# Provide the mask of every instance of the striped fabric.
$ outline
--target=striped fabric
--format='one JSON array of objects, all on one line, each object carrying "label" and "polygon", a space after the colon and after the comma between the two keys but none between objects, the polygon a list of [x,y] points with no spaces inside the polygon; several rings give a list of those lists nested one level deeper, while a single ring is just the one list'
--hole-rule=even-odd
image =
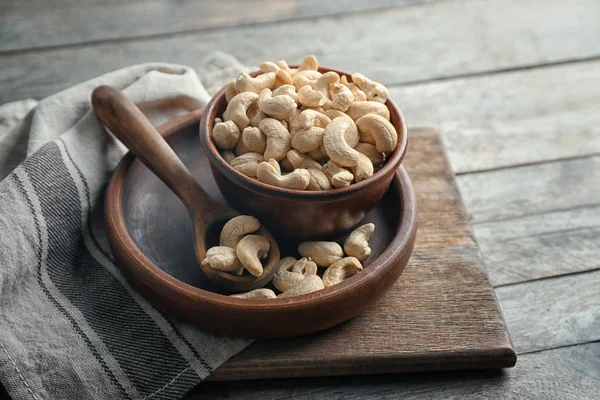
[{"label": "striped fabric", "polygon": [[[25,159],[14,169],[0,158],[3,179],[0,183],[0,381],[14,399],[169,399],[181,397],[226,360],[249,344],[249,340],[208,334],[177,322],[154,309],[128,285],[116,267],[107,244],[102,219],[103,193],[112,170],[126,150],[100,126],[89,107],[89,96],[94,87],[104,83],[121,89],[137,103],[156,124],[188,110],[203,106],[209,97],[194,71],[187,67],[155,63],[129,67],[92,80],[35,103],[27,103],[32,110],[0,130],[0,143],[8,137],[17,138],[15,152],[9,152],[12,159]],[[239,71],[238,65],[226,56],[219,54],[209,59],[205,71],[214,88]]]}]

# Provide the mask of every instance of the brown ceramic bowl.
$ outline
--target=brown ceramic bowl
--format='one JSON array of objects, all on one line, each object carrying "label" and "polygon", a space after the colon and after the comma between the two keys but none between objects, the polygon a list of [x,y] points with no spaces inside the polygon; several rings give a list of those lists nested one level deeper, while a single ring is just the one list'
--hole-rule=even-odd
[{"label": "brown ceramic bowl", "polygon": [[[214,119],[223,113],[227,105],[224,86],[211,100],[206,107],[200,125],[200,141],[209,160],[211,169],[219,188],[231,207],[242,213],[253,215],[260,219],[274,234],[281,233],[294,238],[324,238],[344,232],[362,220],[366,213],[374,208],[388,189],[395,173],[402,161],[406,151],[408,134],[405,119],[395,102],[389,98],[386,104],[390,112],[391,120],[398,134],[399,140],[396,148],[382,169],[366,180],[343,188],[321,191],[305,191],[284,189],[265,184],[244,175],[232,168],[221,156],[211,138]],[[349,74],[338,70],[320,67],[320,72],[334,71],[349,78]],[[256,76],[260,71],[250,74]]]}]

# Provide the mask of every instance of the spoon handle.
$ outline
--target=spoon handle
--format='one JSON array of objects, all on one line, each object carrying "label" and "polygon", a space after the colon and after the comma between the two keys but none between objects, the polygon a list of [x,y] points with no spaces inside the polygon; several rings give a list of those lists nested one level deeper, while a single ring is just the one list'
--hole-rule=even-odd
[{"label": "spoon handle", "polygon": [[108,86],[100,86],[93,91],[91,100],[95,112],[100,122],[112,132],[130,151],[150,169],[181,199],[190,212],[200,207],[206,209],[217,209],[222,207],[203,190],[187,168],[152,124],[135,104],[124,94]]}]

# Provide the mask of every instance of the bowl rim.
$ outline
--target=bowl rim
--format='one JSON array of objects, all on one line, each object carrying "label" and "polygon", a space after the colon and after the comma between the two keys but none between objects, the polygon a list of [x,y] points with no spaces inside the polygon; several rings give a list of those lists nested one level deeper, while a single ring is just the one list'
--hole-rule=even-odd
[{"label": "bowl rim", "polygon": [[[302,200],[328,200],[344,198],[393,173],[400,165],[406,153],[408,146],[408,131],[405,118],[397,104],[389,97],[385,104],[388,108],[391,115],[397,115],[399,122],[398,126],[392,122],[400,138],[391,156],[380,170],[376,172],[370,177],[360,182],[352,184],[346,187],[317,191],[285,189],[260,182],[239,172],[224,160],[219,151],[210,137],[213,129],[213,122],[217,115],[218,109],[217,104],[224,99],[228,84],[226,85],[214,95],[206,106],[200,124],[199,131],[200,141],[211,164],[229,177],[235,177],[236,183],[243,186],[247,189],[260,194],[272,197],[292,198]],[[344,75],[351,79],[351,74],[337,69],[319,66],[318,70],[322,73],[332,71],[341,76]],[[251,76],[255,76],[263,72],[259,70],[250,73]],[[292,64],[292,68],[298,67]]]},{"label": "bowl rim", "polygon": [[[204,304],[224,310],[233,309],[244,312],[268,312],[299,311],[309,309],[315,304],[326,304],[341,296],[350,295],[354,292],[370,285],[379,279],[379,275],[389,272],[403,256],[412,251],[417,229],[417,208],[414,190],[411,180],[403,167],[398,168],[392,180],[397,187],[400,200],[400,221],[397,230],[390,243],[380,255],[361,273],[333,286],[315,292],[287,298],[267,299],[247,299],[235,298],[213,292],[191,285],[176,278],[154,264],[137,246],[130,235],[125,222],[122,199],[127,175],[137,157],[129,151],[122,159],[114,170],[105,194],[105,222],[111,248],[117,247],[116,253],[126,258],[127,262],[117,262],[119,268],[129,269],[133,267],[152,280],[143,283],[156,289],[156,284],[172,293],[177,293],[199,305]],[[165,138],[199,121],[202,110],[196,110],[167,122],[157,128]]]}]

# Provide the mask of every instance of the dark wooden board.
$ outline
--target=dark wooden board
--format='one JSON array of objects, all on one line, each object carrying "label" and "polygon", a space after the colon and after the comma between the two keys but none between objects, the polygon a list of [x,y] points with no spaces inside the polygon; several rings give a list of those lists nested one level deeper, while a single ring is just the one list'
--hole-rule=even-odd
[{"label": "dark wooden board", "polygon": [[208,380],[231,380],[401,372],[512,367],[516,363],[516,358],[492,288],[487,281],[479,251],[473,237],[455,181],[438,134],[433,129],[418,129],[410,132],[409,150],[403,164],[407,169],[414,183],[419,209],[419,229],[413,256],[404,273],[388,293],[370,309],[346,323],[322,333],[294,339],[258,341],[222,365],[210,376]]}]

